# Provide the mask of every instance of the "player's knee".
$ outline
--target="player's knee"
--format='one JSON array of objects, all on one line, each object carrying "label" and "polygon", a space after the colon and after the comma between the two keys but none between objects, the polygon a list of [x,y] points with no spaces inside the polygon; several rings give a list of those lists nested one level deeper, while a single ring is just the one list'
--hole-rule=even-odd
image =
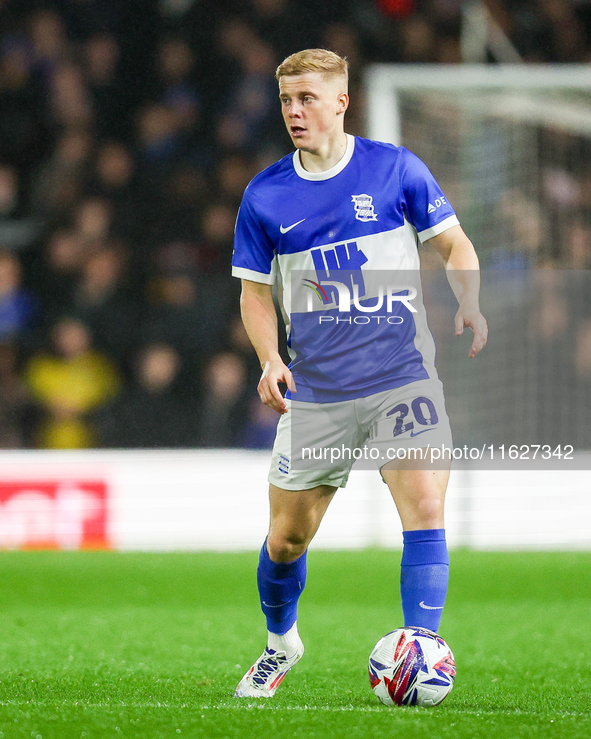
[{"label": "player's knee", "polygon": [[309,543],[308,538],[303,535],[294,532],[288,535],[284,535],[279,533],[274,534],[272,533],[268,536],[267,544],[269,555],[272,561],[279,563],[285,563],[294,561],[300,557],[306,550]]},{"label": "player's knee", "polygon": [[422,497],[417,501],[414,512],[417,519],[418,526],[422,529],[428,529],[441,528],[443,524],[444,503],[441,499],[433,497]]}]

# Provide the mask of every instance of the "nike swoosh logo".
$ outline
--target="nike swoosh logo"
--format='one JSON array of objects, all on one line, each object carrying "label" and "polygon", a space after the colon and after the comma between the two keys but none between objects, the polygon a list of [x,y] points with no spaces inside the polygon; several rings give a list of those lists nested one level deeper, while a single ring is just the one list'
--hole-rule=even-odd
[{"label": "nike swoosh logo", "polygon": [[289,226],[284,228],[281,224],[280,227],[280,231],[283,235],[289,231],[301,223],[306,220],[305,218]]},{"label": "nike swoosh logo", "polygon": [[435,430],[435,427],[432,427],[418,432],[416,433],[412,431],[411,430],[410,436],[414,438],[415,437],[423,433],[433,430]]},{"label": "nike swoosh logo", "polygon": [[422,600],[419,604],[420,607],[427,610],[442,610],[444,606],[438,607],[430,606],[425,604]]}]

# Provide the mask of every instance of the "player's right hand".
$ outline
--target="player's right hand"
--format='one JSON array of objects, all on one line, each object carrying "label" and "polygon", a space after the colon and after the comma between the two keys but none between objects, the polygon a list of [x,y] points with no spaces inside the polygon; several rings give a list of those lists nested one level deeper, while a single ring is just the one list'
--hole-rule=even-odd
[{"label": "player's right hand", "polygon": [[287,413],[288,409],[282,394],[279,388],[279,383],[285,383],[291,392],[296,392],[295,384],[290,369],[280,360],[274,360],[266,362],[263,368],[263,372],[257,388],[260,398],[264,404],[281,414]]}]

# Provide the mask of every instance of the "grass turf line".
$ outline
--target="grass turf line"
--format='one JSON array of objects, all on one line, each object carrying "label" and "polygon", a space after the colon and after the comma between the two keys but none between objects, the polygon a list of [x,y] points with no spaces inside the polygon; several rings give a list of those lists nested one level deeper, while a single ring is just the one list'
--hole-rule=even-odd
[{"label": "grass turf line", "polygon": [[236,683],[261,650],[266,636],[253,578],[258,554],[144,554],[36,552],[0,554],[0,739],[35,737],[46,739],[166,738],[170,737],[239,738],[255,736],[364,739],[382,732],[403,736],[514,739],[545,737],[575,739],[591,737],[591,650],[585,631],[591,619],[591,553],[498,553],[452,552],[452,577],[441,633],[450,642],[458,663],[458,680],[450,696],[438,709],[391,709],[381,705],[369,690],[366,672],[367,657],[378,638],[401,623],[397,580],[400,553],[369,549],[361,552],[310,552],[308,586],[300,604],[300,625],[307,653],[271,701],[245,702],[231,698]]}]

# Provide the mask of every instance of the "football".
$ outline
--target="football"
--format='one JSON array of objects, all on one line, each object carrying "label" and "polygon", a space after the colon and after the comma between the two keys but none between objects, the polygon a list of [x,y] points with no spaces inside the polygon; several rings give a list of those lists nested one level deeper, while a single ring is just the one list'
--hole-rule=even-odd
[{"label": "football", "polygon": [[453,688],[456,672],[456,667],[453,653],[445,641],[435,633],[422,628],[401,628],[387,634],[378,641],[369,658],[369,678],[372,689],[381,702],[387,705],[402,705],[435,706],[442,702]]}]

